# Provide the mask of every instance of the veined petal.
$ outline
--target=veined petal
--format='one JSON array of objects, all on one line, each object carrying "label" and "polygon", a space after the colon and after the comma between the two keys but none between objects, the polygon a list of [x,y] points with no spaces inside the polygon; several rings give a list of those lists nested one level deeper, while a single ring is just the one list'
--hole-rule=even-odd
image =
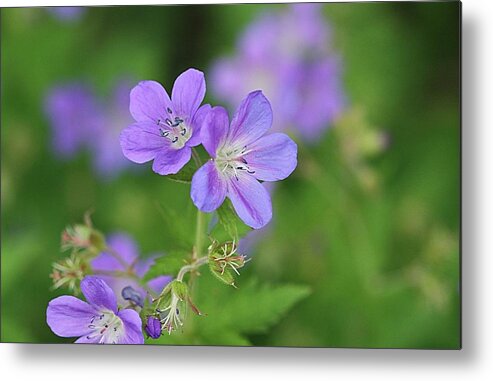
[{"label": "veined petal", "polygon": [[264,186],[256,180],[256,178],[248,174],[238,173],[237,177],[229,178],[228,185],[227,195],[230,199],[238,216],[249,226],[255,229],[259,229],[266,225],[272,218],[272,206],[270,196]]},{"label": "veined petal", "polygon": [[197,170],[192,179],[191,190],[191,197],[197,208],[204,212],[211,212],[218,208],[223,202],[225,198],[227,189],[227,182],[218,171],[214,162],[211,160]]},{"label": "veined petal", "polygon": [[169,141],[160,136],[159,129],[155,123],[147,122],[142,122],[133,124],[122,131],[120,135],[120,143],[124,156],[135,163],[144,163],[155,158],[156,154],[164,147],[169,146]]},{"label": "veined petal", "polygon": [[134,310],[129,309],[125,309],[118,312],[118,315],[122,322],[124,326],[124,334],[119,340],[118,344],[144,344],[144,337],[142,331],[142,323],[138,313]]},{"label": "veined petal", "polygon": [[192,135],[186,144],[191,147],[197,146],[197,145],[201,144],[201,129],[205,119],[212,108],[209,104],[207,104],[200,107],[195,114],[192,120],[191,125],[192,131]]},{"label": "veined petal", "polygon": [[297,165],[297,145],[290,137],[282,133],[275,133],[263,137],[258,140],[249,146],[249,152],[244,157],[248,164],[249,168],[255,172],[254,176],[259,180],[268,181],[273,181],[285,179],[293,172]]},{"label": "veined petal", "polygon": [[241,103],[232,120],[230,131],[228,138],[229,143],[234,146],[239,147],[250,144],[258,139],[268,131],[272,125],[273,118],[271,105],[267,99],[260,90],[250,93]]},{"label": "veined petal", "polygon": [[211,109],[204,121],[201,132],[202,142],[203,145],[211,157],[215,158],[218,149],[225,141],[228,134],[229,126],[229,119],[227,111],[222,107],[218,106]]},{"label": "veined petal", "polygon": [[47,324],[56,335],[63,337],[76,337],[86,335],[92,330],[88,327],[93,317],[97,313],[96,309],[87,303],[75,297],[66,295],[55,298],[49,302],[47,310]]},{"label": "veined petal", "polygon": [[157,81],[141,81],[138,85],[133,88],[130,93],[130,112],[135,120],[138,122],[151,122],[155,123],[160,119],[164,120],[167,116],[167,109],[173,109],[173,105],[165,89]]},{"label": "veined petal", "polygon": [[203,73],[195,69],[188,69],[188,70],[179,75],[175,81],[172,91],[172,101],[175,108],[175,112],[182,117],[188,117],[190,121],[205,97],[206,87],[204,75]]},{"label": "veined petal", "polygon": [[174,174],[178,173],[185,164],[190,160],[191,156],[191,149],[189,146],[185,146],[180,149],[169,148],[161,151],[157,154],[154,160],[152,167],[153,171],[161,175],[165,175]]},{"label": "veined petal", "polygon": [[116,313],[117,311],[117,300],[115,295],[111,288],[101,279],[95,276],[86,276],[81,282],[80,286],[81,290],[85,297],[88,303],[99,308],[108,309]]}]

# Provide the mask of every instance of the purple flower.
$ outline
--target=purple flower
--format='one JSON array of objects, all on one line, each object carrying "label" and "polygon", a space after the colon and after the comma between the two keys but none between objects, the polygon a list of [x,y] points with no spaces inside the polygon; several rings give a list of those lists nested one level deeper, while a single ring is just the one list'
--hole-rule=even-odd
[{"label": "purple flower", "polygon": [[241,95],[254,89],[262,89],[271,102],[276,118],[273,128],[274,132],[292,130],[308,141],[314,141],[324,132],[341,113],[345,105],[345,96],[342,90],[340,74],[340,59],[330,51],[330,30],[322,15],[320,4],[296,4],[289,7],[289,11],[264,14],[251,24],[240,39],[237,54],[233,57],[220,59],[214,65],[212,71],[212,92],[219,99],[230,104],[238,103]]},{"label": "purple flower", "polygon": [[[115,252],[112,254],[118,254],[119,258],[107,252],[103,252],[90,263],[94,272],[109,272],[132,273],[127,276],[97,275],[102,279],[110,286],[118,297],[119,303],[123,304],[126,299],[122,294],[123,290],[129,287],[140,295],[142,301],[148,296],[146,291],[139,283],[135,277],[142,278],[150,268],[154,262],[154,257],[149,258],[142,260],[139,259],[139,252],[135,241],[127,235],[122,233],[117,233],[107,236],[107,245]],[[165,286],[171,281],[172,277],[163,275],[150,280],[147,284],[155,293],[160,293]]]},{"label": "purple flower", "polygon": [[69,84],[51,89],[47,97],[45,109],[51,123],[53,138],[53,147],[56,154],[61,157],[67,159],[71,158],[82,149],[87,149],[91,152],[95,168],[102,178],[107,179],[113,177],[131,164],[122,154],[118,138],[123,125],[131,123],[131,116],[128,109],[130,85],[125,81],[120,81],[115,88],[113,95],[108,102],[101,102],[87,85],[77,83]]},{"label": "purple flower", "polygon": [[115,294],[103,280],[93,276],[87,276],[81,282],[81,289],[87,301],[87,303],[73,296],[61,296],[50,301],[47,310],[47,324],[56,335],[63,337],[79,337],[75,343],[122,344],[143,344],[142,323],[138,313],[134,310],[128,309],[118,310]]},{"label": "purple flower", "polygon": [[121,148],[119,142],[119,136],[122,130],[122,126],[132,123],[132,119],[129,110],[129,104],[130,100],[129,95],[131,88],[129,81],[125,80],[121,80],[117,84],[109,101],[104,103],[104,109],[101,114],[98,134],[91,139],[88,144],[93,153],[94,164],[99,174],[105,179],[114,177],[123,170],[132,166],[136,166],[128,161],[121,152]]},{"label": "purple flower", "polygon": [[53,148],[56,154],[63,158],[72,158],[87,142],[91,140],[100,128],[100,109],[90,89],[82,83],[72,83],[52,88],[46,98],[45,109],[46,113],[51,123],[53,139]]},{"label": "purple flower", "polygon": [[205,96],[206,87],[203,73],[194,69],[189,69],[180,75],[175,81],[170,99],[165,89],[158,83],[154,81],[142,81],[130,92],[130,111],[136,122],[124,130],[120,136],[120,142],[124,155],[130,160],[137,163],[142,163],[154,160],[152,169],[158,174],[165,175],[177,173],[191,158],[191,148],[200,144],[200,130],[202,122],[210,109],[209,105],[200,106]]},{"label": "purple flower", "polygon": [[259,229],[268,223],[272,216],[272,207],[269,193],[259,181],[275,181],[284,179],[292,173],[297,164],[297,146],[287,135],[280,133],[265,135],[272,125],[272,110],[269,102],[260,90],[251,93],[241,103],[230,124],[226,109],[214,106],[204,122],[202,134],[202,143],[212,158],[195,173],[192,180],[191,195],[193,202],[201,211],[210,212],[218,208],[227,196],[230,199],[239,217],[252,228]]},{"label": "purple flower", "polygon": [[147,323],[145,327],[145,330],[148,336],[154,339],[160,338],[161,334],[161,325],[160,320],[155,317],[151,316],[149,316],[147,320]]}]

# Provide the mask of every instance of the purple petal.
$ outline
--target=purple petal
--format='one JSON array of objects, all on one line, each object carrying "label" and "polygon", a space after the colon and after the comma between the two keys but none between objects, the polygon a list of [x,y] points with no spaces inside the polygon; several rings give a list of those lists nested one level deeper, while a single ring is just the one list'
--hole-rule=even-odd
[{"label": "purple petal", "polygon": [[85,297],[88,303],[99,308],[105,308],[117,313],[117,302],[116,297],[114,293],[110,287],[101,279],[95,276],[86,276],[81,282],[80,286],[81,290]]},{"label": "purple petal", "polygon": [[199,107],[205,96],[206,88],[204,74],[196,69],[188,69],[188,70],[179,75],[174,84],[172,91],[172,101],[175,108],[175,111],[179,116],[192,118]]},{"label": "purple petal", "polygon": [[161,293],[161,292],[168,283],[173,279],[172,276],[169,276],[164,275],[157,277],[150,280],[147,284],[151,289],[157,293]]},{"label": "purple petal", "polygon": [[47,310],[47,323],[53,332],[57,335],[63,337],[74,337],[86,335],[92,331],[88,326],[90,323],[92,318],[97,312],[95,308],[83,301],[72,296],[60,296],[50,301]]},{"label": "purple petal", "polygon": [[191,147],[197,146],[202,143],[201,134],[201,129],[204,121],[212,108],[207,104],[200,107],[195,114],[191,123],[192,135],[186,144]]},{"label": "purple petal", "polygon": [[215,158],[217,149],[223,144],[227,136],[229,128],[229,119],[227,111],[222,107],[218,106],[211,109],[203,124],[201,132],[202,144],[211,157]]},{"label": "purple petal", "polygon": [[117,253],[118,253],[121,260],[119,260],[113,255],[106,252],[103,252],[90,263],[93,270],[106,271],[125,271],[127,267],[132,266],[138,258],[138,249],[134,240],[124,233],[111,234],[107,239],[107,245]]},{"label": "purple petal", "polygon": [[192,179],[191,190],[191,198],[197,208],[204,212],[211,212],[218,208],[223,202],[225,198],[227,189],[227,181],[218,171],[214,162],[211,160],[197,170]]},{"label": "purple petal", "polygon": [[165,175],[174,174],[178,173],[185,164],[190,160],[191,156],[191,148],[187,146],[182,147],[184,148],[178,149],[170,148],[165,150],[161,150],[156,156],[153,163],[153,171],[161,175]]},{"label": "purple petal", "polygon": [[144,344],[144,339],[142,331],[142,323],[138,313],[136,311],[129,309],[125,309],[118,312],[117,316],[118,315],[122,321],[124,326],[124,334],[119,340],[118,344]]},{"label": "purple petal", "polygon": [[266,225],[272,218],[272,206],[270,196],[265,187],[252,176],[248,174],[239,173],[237,178],[234,177],[229,179],[227,196],[229,197],[233,204],[235,211],[245,224],[255,229],[259,229]]},{"label": "purple petal", "polygon": [[142,81],[130,91],[130,112],[135,120],[139,122],[151,122],[156,123],[159,118],[163,120],[167,118],[167,108],[173,109],[173,106],[169,97],[165,89],[158,82],[152,81]]},{"label": "purple petal", "polygon": [[120,135],[120,143],[124,156],[135,163],[144,163],[155,158],[158,152],[164,148],[169,146],[169,141],[160,136],[159,130],[156,123],[146,122],[140,122],[131,125],[122,131]]},{"label": "purple petal", "polygon": [[258,180],[269,181],[283,180],[293,172],[297,164],[297,146],[295,142],[285,134],[279,133],[275,133],[263,137],[258,140],[248,147],[250,152],[244,156],[251,170],[255,171],[254,175]]},{"label": "purple petal", "polygon": [[252,92],[243,100],[233,118],[231,124],[229,140],[234,146],[242,146],[253,142],[265,134],[269,129],[271,127],[273,118],[271,105],[267,99],[260,90]]}]

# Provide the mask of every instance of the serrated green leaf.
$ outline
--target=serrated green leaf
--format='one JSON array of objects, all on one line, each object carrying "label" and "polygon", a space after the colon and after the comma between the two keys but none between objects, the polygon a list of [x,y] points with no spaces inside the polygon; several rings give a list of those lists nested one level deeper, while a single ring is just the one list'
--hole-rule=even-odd
[{"label": "serrated green leaf", "polygon": [[145,275],[144,277],[144,281],[148,281],[158,276],[165,275],[169,275],[176,276],[181,267],[187,263],[185,261],[188,255],[188,253],[184,251],[174,251],[168,253],[163,256],[156,259],[154,263]]},{"label": "serrated green leaf", "polygon": [[196,172],[198,168],[194,161],[190,160],[177,174],[167,175],[166,178],[173,181],[188,184],[190,184],[193,176],[195,172]]},{"label": "serrated green leaf", "polygon": [[248,284],[243,286],[236,293],[235,297],[230,300],[227,305],[222,308],[221,313],[220,322],[222,319],[224,325],[231,326],[236,330],[243,333],[263,333],[276,323],[298,302],[310,294],[309,287],[296,285],[259,285],[257,282],[253,281]]},{"label": "serrated green leaf", "polygon": [[260,284],[255,280],[251,280],[241,285],[239,289],[223,287],[214,284],[215,280],[204,273],[200,280],[200,287],[196,288],[201,292],[198,301],[208,316],[197,324],[209,334],[216,332],[231,331],[246,334],[264,333],[275,324],[297,303],[309,295],[310,290],[307,286],[287,284],[276,285]]}]

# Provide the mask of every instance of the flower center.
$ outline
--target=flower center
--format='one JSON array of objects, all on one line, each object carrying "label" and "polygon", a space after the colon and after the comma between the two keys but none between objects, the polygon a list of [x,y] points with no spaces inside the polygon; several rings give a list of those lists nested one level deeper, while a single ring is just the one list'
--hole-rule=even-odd
[{"label": "flower center", "polygon": [[121,319],[112,312],[113,311],[105,310],[100,312],[100,314],[92,317],[88,328],[93,331],[88,335],[87,334],[87,339],[91,340],[99,337],[99,343],[104,343],[117,344],[124,332],[124,328]]},{"label": "flower center", "polygon": [[228,147],[227,149],[223,148],[219,149],[216,156],[215,161],[216,166],[219,171],[228,177],[235,177],[238,181],[238,173],[242,171],[251,174],[256,173],[249,166],[247,161],[243,156],[249,152],[246,146],[238,148],[234,148]]},{"label": "flower center", "polygon": [[167,108],[167,112],[170,116],[163,120],[161,119],[157,119],[157,124],[159,128],[160,135],[164,138],[169,140],[173,148],[179,149],[185,146],[186,142],[190,139],[191,135],[191,130],[189,126],[185,123],[183,119],[177,116],[173,116],[173,111],[169,108]]}]

